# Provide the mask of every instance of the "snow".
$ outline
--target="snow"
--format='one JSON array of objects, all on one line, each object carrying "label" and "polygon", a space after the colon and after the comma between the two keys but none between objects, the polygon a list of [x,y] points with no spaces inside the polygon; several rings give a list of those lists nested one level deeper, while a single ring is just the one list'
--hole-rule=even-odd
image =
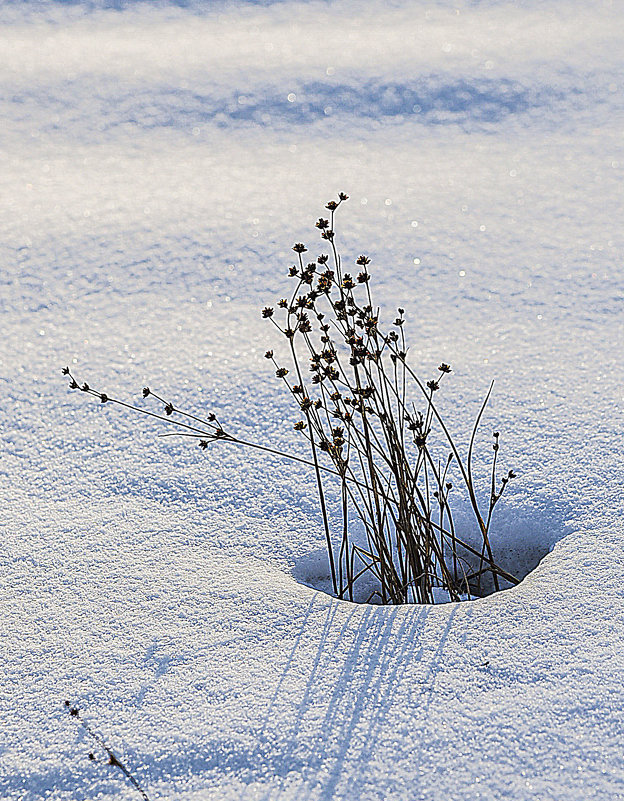
[{"label": "snow", "polygon": [[[15,801],[139,797],[118,771],[86,759],[94,746],[62,706],[67,697],[127,764],[153,799],[436,801],[449,798],[584,801],[624,798],[622,466],[623,256],[621,186],[624,166],[621,44],[624,18],[618,4],[573,2],[309,3],[1,3],[0,266],[1,573],[0,796]],[[479,446],[487,450],[491,430],[501,430],[501,461],[519,474],[497,517],[495,541],[511,563],[535,568],[517,588],[468,603],[387,608],[340,602],[320,591],[324,542],[312,475],[303,467],[240,449],[202,451],[183,440],[156,437],[163,428],[65,389],[61,366],[118,398],[137,398],[146,384],[190,410],[212,411],[248,437],[298,449],[291,410],[262,353],[276,342],[259,310],[285,293],[293,241],[317,247],[313,221],[337,190],[350,194],[338,227],[345,257],[368,253],[382,308],[405,305],[411,363],[425,376],[443,359],[453,366],[443,405],[462,441],[491,378],[497,382]]]}]

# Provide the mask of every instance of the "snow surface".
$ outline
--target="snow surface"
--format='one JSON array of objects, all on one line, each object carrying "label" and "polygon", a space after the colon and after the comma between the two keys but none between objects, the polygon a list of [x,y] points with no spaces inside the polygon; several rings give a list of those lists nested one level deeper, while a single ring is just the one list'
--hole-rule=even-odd
[{"label": "snow surface", "polygon": [[[121,773],[86,758],[93,745],[61,706],[68,697],[126,762],[153,799],[356,800],[624,799],[623,324],[624,245],[622,233],[624,11],[618,2],[258,3],[139,3],[117,2],[0,3],[0,172],[1,538],[0,623],[0,796],[9,800],[138,798]],[[501,430],[502,460],[520,474],[497,518],[496,544],[512,563],[538,566],[518,587],[478,601],[432,607],[381,608],[338,601],[304,583],[320,581],[323,540],[312,477],[304,467],[235,449],[203,452],[182,440],[157,438],[158,426],[65,389],[62,365],[110,394],[129,398],[147,384],[186,408],[217,412],[229,425],[256,439],[298,449],[290,412],[262,354],[275,340],[258,310],[285,293],[293,241],[315,244],[314,219],[337,190],[352,196],[339,215],[343,255],[370,254],[379,298],[388,312],[399,303],[408,309],[411,363],[425,376],[443,359],[455,368],[443,400],[459,436],[464,436],[491,378],[497,382],[480,447],[487,449],[491,428]]]}]

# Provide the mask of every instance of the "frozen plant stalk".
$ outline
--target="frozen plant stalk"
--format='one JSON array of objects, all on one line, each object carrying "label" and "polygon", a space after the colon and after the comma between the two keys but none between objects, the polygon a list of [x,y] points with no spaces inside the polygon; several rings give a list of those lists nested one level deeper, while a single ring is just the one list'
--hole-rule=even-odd
[{"label": "frozen plant stalk", "polygon": [[[243,445],[309,465],[314,470],[334,594],[353,601],[358,585],[373,586],[366,600],[388,604],[454,602],[482,594],[486,578],[496,590],[519,582],[495,561],[489,538],[493,511],[515,473],[511,470],[498,480],[499,433],[493,434],[493,457],[483,512],[477,499],[472,467],[475,436],[492,390],[491,384],[472,428],[466,458],[462,457],[436,404],[436,395],[452,369],[442,361],[432,379],[422,382],[408,363],[404,309],[399,308],[393,322],[384,328],[371,291],[370,259],[364,254],[355,259],[353,272],[346,271],[336,245],[335,215],[348,196],[341,192],[337,200],[327,203],[328,216],[316,222],[325,251],[309,262],[305,244],[295,243],[296,262],[288,271],[295,285],[289,297],[263,309],[262,314],[287,341],[291,365],[279,364],[272,349],[265,354],[299,411],[294,428],[308,443],[310,458],[277,450],[268,444],[245,441],[224,427],[213,412],[203,418],[183,411],[146,387],[142,395],[159,403],[161,414],[120,401],[77,381],[66,367],[63,371],[70,379],[70,387],[177,426],[177,434],[198,439],[203,450],[215,442]],[[463,533],[456,528],[452,502],[453,482],[463,484],[475,520],[471,532]],[[329,498],[338,496],[338,514],[330,514]],[[330,520],[340,520],[338,531],[333,530]],[[338,492],[328,492],[330,482],[337,486]]]}]

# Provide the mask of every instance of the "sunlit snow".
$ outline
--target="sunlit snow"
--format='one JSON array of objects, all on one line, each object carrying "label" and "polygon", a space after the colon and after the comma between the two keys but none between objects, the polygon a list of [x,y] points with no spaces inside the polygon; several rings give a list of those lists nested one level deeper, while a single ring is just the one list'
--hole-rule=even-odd
[{"label": "sunlit snow", "polygon": [[[0,3],[0,426],[2,495],[0,609],[0,797],[17,801],[139,798],[119,770],[87,759],[94,745],[68,716],[62,701],[75,702],[154,799],[275,801],[624,800],[623,322],[624,14],[618,2],[290,2],[42,2]],[[519,475],[500,509],[493,537],[508,563],[533,572],[516,588],[467,603],[387,608],[341,602],[324,593],[324,540],[312,474],[302,465],[227,447],[203,452],[185,440],[158,437],[163,428],[68,390],[62,366],[114,396],[136,401],[147,384],[191,411],[212,412],[250,438],[302,450],[293,430],[294,413],[262,355],[276,340],[259,311],[286,293],[293,241],[319,246],[314,221],[338,190],[350,194],[337,227],[345,260],[368,253],[382,311],[405,305],[411,364],[425,377],[443,360],[454,366],[442,402],[462,443],[492,378],[497,382],[479,445],[487,452],[491,430],[501,431],[501,459]]]}]

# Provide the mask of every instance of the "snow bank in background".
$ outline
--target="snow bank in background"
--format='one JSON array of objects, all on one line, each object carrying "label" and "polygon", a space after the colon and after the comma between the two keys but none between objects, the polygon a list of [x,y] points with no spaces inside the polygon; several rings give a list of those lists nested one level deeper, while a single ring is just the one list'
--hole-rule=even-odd
[{"label": "snow bank in background", "polygon": [[[621,42],[623,15],[613,4],[525,3],[371,5],[286,3],[171,6],[45,3],[2,4],[0,168],[6,212],[0,221],[0,402],[3,484],[1,573],[0,796],[21,801],[133,797],[122,777],[85,758],[92,746],[67,718],[61,702],[69,697],[125,760],[154,799],[483,799],[624,799],[622,613],[622,287],[621,178],[624,165]],[[501,430],[501,458],[520,475],[498,516],[495,544],[513,560],[544,559],[519,587],[475,602],[431,608],[384,608],[346,604],[304,585],[322,580],[323,541],[312,475],[296,465],[224,448],[204,453],[181,440],[157,439],[158,427],[66,392],[59,370],[65,364],[108,393],[126,398],[148,384],[189,409],[212,411],[250,437],[297,449],[288,406],[262,355],[274,341],[258,310],[284,293],[292,241],[315,243],[313,221],[337,189],[352,195],[339,220],[345,258],[368,252],[382,307],[406,306],[411,363],[425,376],[443,359],[455,368],[443,400],[461,440],[492,377],[497,383],[480,447],[487,450],[490,430]]]}]

